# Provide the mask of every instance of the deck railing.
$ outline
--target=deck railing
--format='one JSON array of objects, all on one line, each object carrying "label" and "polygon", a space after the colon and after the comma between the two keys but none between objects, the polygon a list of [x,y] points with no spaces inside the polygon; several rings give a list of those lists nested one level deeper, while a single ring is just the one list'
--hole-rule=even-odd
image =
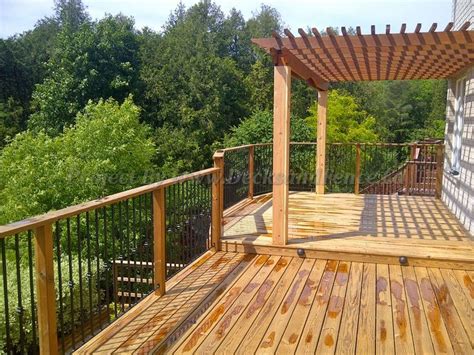
[{"label": "deck railing", "polygon": [[0,311],[0,353],[37,353],[52,354],[76,349],[91,337],[120,316],[151,292],[164,293],[166,280],[213,246],[218,246],[220,236],[222,208],[221,203],[222,189],[220,168],[213,168],[152,184],[0,227],[1,290]]},{"label": "deck railing", "polygon": [[[325,176],[326,192],[332,192],[384,194],[433,195],[440,196],[443,164],[444,144],[440,141],[401,144],[389,143],[328,143],[326,149]],[[272,168],[273,148],[271,143],[240,146],[221,150],[219,153],[223,160],[224,172],[224,209],[246,198],[272,191]],[[289,186],[291,191],[314,191],[316,179],[316,143],[300,142],[291,142],[290,147],[290,169]]]}]

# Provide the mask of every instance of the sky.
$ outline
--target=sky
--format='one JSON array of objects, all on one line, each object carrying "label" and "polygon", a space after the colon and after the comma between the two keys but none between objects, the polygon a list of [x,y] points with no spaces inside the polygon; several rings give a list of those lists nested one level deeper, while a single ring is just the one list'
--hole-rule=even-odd
[{"label": "sky", "polygon": [[[241,11],[246,19],[252,16],[253,12],[257,10],[261,2],[275,7],[281,14],[286,27],[296,32],[299,27],[305,28],[309,26],[323,29],[329,26],[336,27],[344,26],[349,27],[361,26],[363,33],[369,33],[371,25],[375,25],[378,33],[385,32],[385,25],[390,24],[393,32],[399,29],[402,23],[407,23],[408,29],[414,30],[417,23],[423,23],[422,29],[427,30],[433,22],[438,22],[438,30],[442,30],[452,17],[452,0],[273,0],[269,1],[241,0],[214,0],[226,14],[233,6]],[[92,18],[101,18],[106,13],[115,14],[121,12],[126,15],[134,17],[138,30],[146,26],[159,31],[171,12],[178,5],[178,0],[83,0]],[[0,0],[0,37],[5,38],[32,28],[39,19],[52,14],[53,10],[53,0]],[[181,0],[188,7],[199,0]]]}]

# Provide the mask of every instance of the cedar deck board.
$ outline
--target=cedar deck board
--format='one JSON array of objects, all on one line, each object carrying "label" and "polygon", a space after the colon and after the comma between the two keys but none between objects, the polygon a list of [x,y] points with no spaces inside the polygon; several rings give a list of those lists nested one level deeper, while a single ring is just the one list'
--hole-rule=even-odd
[{"label": "cedar deck board", "polygon": [[[312,192],[292,192],[289,198],[289,241],[286,248],[303,248],[309,250],[343,253],[359,253],[365,255],[376,255],[397,257],[401,255],[419,259],[449,261],[453,263],[467,263],[474,264],[474,244],[473,239],[440,200],[428,196],[359,195],[340,193],[321,195],[316,195]],[[244,217],[238,210],[226,216],[227,223],[224,229],[223,244],[230,251],[234,245],[243,245],[246,251],[250,251],[253,246],[272,247],[272,200],[266,194],[259,203],[259,196],[252,203],[253,210],[247,206]],[[242,247],[233,249],[242,251]]]},{"label": "cedar deck board", "polygon": [[[271,247],[271,195],[258,196],[226,211],[224,219],[224,241],[256,248],[252,255],[228,250],[214,254],[210,252],[167,282],[167,293],[163,296],[152,294],[84,345],[77,353],[169,353],[226,351],[244,353],[248,350],[269,353],[306,350],[373,352],[380,348],[389,352],[406,351],[416,353],[453,350],[468,353],[473,351],[472,327],[474,294],[472,283],[472,239],[439,201],[429,197],[385,196],[341,194],[317,195],[313,193],[291,193],[289,222],[290,226],[289,245],[280,248],[281,254]],[[435,265],[394,266],[388,256],[394,247],[430,261],[433,257],[459,259],[454,267]],[[339,256],[357,249],[363,260],[352,260]],[[302,260],[296,256],[295,247],[306,248],[308,259]],[[318,249],[320,243],[332,246],[322,253]],[[267,248],[266,255],[259,255],[261,248]],[[256,234],[248,233],[254,227]]]},{"label": "cedar deck board", "polygon": [[[465,353],[473,353],[472,344],[469,340],[469,320],[473,317],[471,285],[463,280],[468,273],[448,269],[390,266],[383,264],[362,263],[319,259],[302,259],[294,257],[263,256],[221,252],[203,261],[169,290],[168,304],[153,316],[166,318],[168,331],[150,346],[149,339],[134,344],[133,348],[124,348],[124,337],[147,332],[148,323],[141,324],[142,329],[135,324],[142,316],[149,317],[150,302],[126,322],[127,313],[121,319],[119,330],[114,322],[106,330],[110,337],[97,336],[86,345],[90,351],[100,352],[104,344],[109,344],[103,352],[172,353],[229,351],[245,353],[248,344],[253,351],[267,353],[293,351],[347,349],[351,354],[354,350],[371,352],[384,348],[389,354],[404,348],[414,353],[435,349],[439,351],[454,350]],[[195,284],[213,285],[208,291],[197,294],[192,289]],[[186,308],[178,317],[171,316],[169,309],[183,306],[183,300]],[[221,260],[222,274],[208,272]],[[151,295],[155,303],[165,298]],[[203,308],[197,315],[192,306]],[[463,296],[470,296],[470,301],[463,300]],[[384,330],[382,320],[387,322]],[[160,347],[157,341],[167,346]]]}]

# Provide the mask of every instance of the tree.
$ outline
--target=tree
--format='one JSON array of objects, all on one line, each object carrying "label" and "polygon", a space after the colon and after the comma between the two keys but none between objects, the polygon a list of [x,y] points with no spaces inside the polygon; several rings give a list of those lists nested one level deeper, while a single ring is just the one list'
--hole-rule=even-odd
[{"label": "tree", "polygon": [[2,150],[0,157],[0,224],[6,223],[96,198],[125,190],[144,183],[143,178],[152,168],[152,159],[154,155],[154,146],[150,137],[150,129],[139,122],[139,109],[130,98],[120,105],[112,100],[89,103],[82,114],[77,115],[75,125],[56,137],[51,137],[42,132],[36,134],[30,131],[18,134],[14,140]]},{"label": "tree", "polygon": [[196,169],[208,164],[214,142],[223,138],[225,132],[248,114],[246,89],[243,80],[243,72],[229,55],[231,39],[228,34],[228,29],[225,25],[226,18],[218,6],[209,1],[202,1],[185,12],[180,8],[167,24],[162,35],[156,35],[155,39],[148,35],[148,40],[155,42],[156,46],[152,49],[147,45],[147,57],[142,57],[144,61],[141,71],[141,76],[146,85],[147,97],[145,105],[147,121],[157,128],[157,142],[168,141],[169,136],[162,135],[171,133],[177,137],[185,137],[186,142],[179,141],[166,153],[161,154],[158,160],[163,161],[166,154],[175,157],[176,144],[181,144],[190,149],[199,146],[200,154],[189,150],[183,151],[183,155],[176,158],[182,162],[182,166]]},{"label": "tree", "polygon": [[[229,147],[247,144],[263,143],[272,142],[273,138],[273,115],[271,111],[257,111],[248,118],[243,121],[239,126],[233,127],[230,133],[225,136],[225,146]],[[315,130],[303,119],[292,117],[291,122],[291,140],[296,142],[315,141]]]},{"label": "tree", "polygon": [[55,20],[59,23],[61,27],[67,27],[69,31],[78,31],[82,25],[90,21],[90,18],[88,14],[84,5],[81,0],[55,0]]},{"label": "tree", "polygon": [[97,23],[84,23],[77,32],[72,32],[67,29],[62,30],[57,39],[57,48],[53,56],[48,63],[48,75],[42,84],[38,84],[33,94],[33,105],[36,111],[31,117],[29,124],[31,128],[38,131],[43,129],[49,134],[55,135],[60,133],[64,127],[72,124],[76,113],[85,106],[88,101],[111,97],[122,102],[130,93],[139,92],[138,65],[138,40],[134,27],[133,20],[122,15],[114,16],[109,15]]},{"label": "tree", "polygon": [[0,150],[6,144],[8,140],[13,138],[21,129],[21,124],[23,113],[23,109],[21,105],[12,98],[10,98],[4,103],[0,101]]},{"label": "tree", "polygon": [[[327,114],[327,142],[377,142],[378,136],[375,131],[375,118],[360,108],[354,97],[342,91],[336,90],[331,90],[328,95]],[[317,123],[317,108],[314,104],[310,109],[311,114],[307,119],[308,124],[316,131]]]}]

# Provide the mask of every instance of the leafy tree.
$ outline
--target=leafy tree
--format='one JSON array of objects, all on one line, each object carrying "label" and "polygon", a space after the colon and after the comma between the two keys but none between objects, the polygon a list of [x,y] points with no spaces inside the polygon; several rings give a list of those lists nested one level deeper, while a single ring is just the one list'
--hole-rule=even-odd
[{"label": "leafy tree", "polygon": [[[247,144],[262,143],[272,142],[273,136],[273,114],[269,111],[257,111],[248,118],[243,121],[239,126],[232,128],[231,132],[225,136],[225,146],[229,147]],[[290,122],[291,128],[291,141],[315,141],[315,130],[303,119],[292,117]]]},{"label": "leafy tree", "polygon": [[130,94],[138,90],[138,40],[134,28],[133,20],[122,15],[114,16],[109,15],[97,23],[84,23],[78,32],[72,32],[65,28],[58,36],[57,49],[54,55],[48,63],[48,75],[42,84],[38,85],[33,94],[33,105],[37,111],[32,115],[29,123],[31,128],[38,130],[44,129],[48,134],[57,134],[61,132],[63,127],[73,123],[74,116],[90,99],[94,100],[111,97],[121,101]]},{"label": "leafy tree", "polygon": [[36,134],[29,131],[18,134],[14,140],[4,148],[0,156],[0,223],[5,223],[45,212],[128,189],[143,183],[142,178],[152,167],[151,161],[154,154],[154,146],[150,137],[150,130],[139,122],[139,109],[129,98],[121,105],[112,100],[89,103],[83,112],[77,115],[76,124],[57,137],[51,137],[42,132]]},{"label": "leafy tree", "polygon": [[84,5],[81,0],[55,0],[55,20],[63,27],[67,27],[71,31],[75,31],[79,30],[82,25],[90,21],[90,17],[86,11],[86,7]]},{"label": "leafy tree", "polygon": [[217,140],[221,139],[229,128],[238,123],[247,113],[246,89],[243,83],[243,73],[229,54],[231,40],[226,34],[225,16],[217,5],[208,1],[202,1],[185,12],[180,7],[172,16],[165,27],[163,35],[157,35],[155,40],[149,35],[147,39],[156,43],[154,50],[147,46],[147,54],[141,70],[141,76],[147,86],[146,120],[156,128],[167,127],[158,131],[157,142],[167,141],[168,137],[162,136],[162,132],[173,132],[176,138],[185,137],[185,140],[176,141],[168,154],[175,157],[173,150],[178,145],[192,149],[199,146],[200,154],[189,151],[183,151],[182,166],[191,166],[195,169],[207,164],[212,152],[211,145]]},{"label": "leafy tree", "polygon": [[7,140],[13,138],[21,129],[21,122],[23,114],[23,109],[20,104],[11,98],[10,98],[4,103],[0,102],[0,149],[6,144]]},{"label": "leafy tree", "polygon": [[[327,142],[374,142],[379,139],[375,131],[375,118],[360,108],[355,99],[345,92],[337,90],[331,90],[328,95],[327,124]],[[317,108],[314,104],[310,109],[311,116],[307,118],[308,124],[316,130],[317,124]]]}]

